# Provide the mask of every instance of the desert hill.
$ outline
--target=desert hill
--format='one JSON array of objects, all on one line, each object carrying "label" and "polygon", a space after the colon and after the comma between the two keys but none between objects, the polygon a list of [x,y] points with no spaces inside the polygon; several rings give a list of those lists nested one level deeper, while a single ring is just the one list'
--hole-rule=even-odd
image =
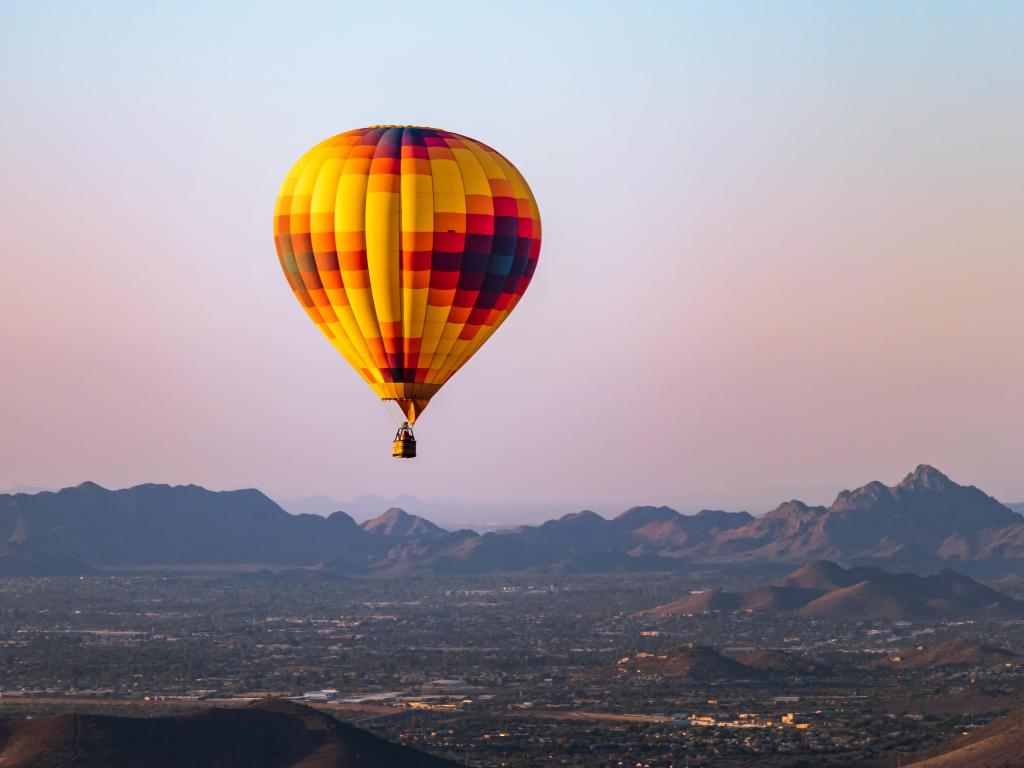
[{"label": "desert hill", "polygon": [[416,515],[412,515],[397,507],[390,508],[380,516],[362,523],[360,527],[368,533],[404,538],[432,538],[441,537],[449,532],[424,518]]},{"label": "desert hill", "polygon": [[931,749],[920,758],[903,763],[906,768],[1024,768],[1024,710],[1018,710],[1002,717],[964,736],[955,737]]},{"label": "desert hill", "polygon": [[390,767],[429,768],[453,767],[458,764],[388,742],[309,707],[278,700],[264,700],[240,709],[209,709],[186,715],[138,718],[97,715],[66,714],[27,720],[0,720],[0,764],[8,768],[154,768],[370,768]]},{"label": "desert hill", "polygon": [[1004,648],[996,647],[961,638],[955,638],[933,644],[913,646],[902,650],[883,662],[883,666],[897,666],[901,668],[939,669],[945,667],[991,667],[1004,664],[1015,665],[1024,664],[1024,656]]},{"label": "desert hill", "polygon": [[684,677],[696,680],[741,680],[759,679],[765,675],[762,671],[720,653],[711,647],[690,643],[671,648],[658,653],[640,653],[621,659],[617,662],[618,674],[663,677]]},{"label": "desert hill", "polygon": [[651,609],[643,614],[654,616],[689,615],[711,611],[785,613],[845,620],[879,619],[919,619],[1024,616],[1024,603],[989,588],[968,577],[946,569],[930,577],[909,573],[891,573],[875,567],[845,569],[830,561],[818,561],[798,568],[776,583],[737,593],[712,590],[688,594],[670,603]]},{"label": "desert hill", "polygon": [[787,651],[766,649],[749,651],[736,656],[737,661],[749,667],[773,674],[790,676],[813,675],[824,675],[832,671],[828,666],[804,654]]}]

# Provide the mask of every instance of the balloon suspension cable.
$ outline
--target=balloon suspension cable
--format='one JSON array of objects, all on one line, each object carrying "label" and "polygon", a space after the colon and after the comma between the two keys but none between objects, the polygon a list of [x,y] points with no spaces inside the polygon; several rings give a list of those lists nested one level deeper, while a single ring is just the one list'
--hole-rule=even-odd
[{"label": "balloon suspension cable", "polygon": [[385,411],[393,422],[396,429],[400,428],[405,419],[404,418],[400,419],[395,415],[389,404],[396,401],[390,399],[379,399]]}]

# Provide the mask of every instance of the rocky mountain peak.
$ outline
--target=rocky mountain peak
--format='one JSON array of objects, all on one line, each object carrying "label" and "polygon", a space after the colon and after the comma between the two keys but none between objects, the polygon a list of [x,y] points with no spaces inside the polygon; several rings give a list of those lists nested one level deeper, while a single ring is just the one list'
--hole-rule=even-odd
[{"label": "rocky mountain peak", "polygon": [[616,517],[615,521],[630,528],[640,527],[653,522],[665,522],[673,520],[678,517],[679,513],[667,506],[638,506],[626,510]]},{"label": "rocky mountain peak", "polygon": [[947,476],[935,468],[929,465],[921,464],[911,473],[906,476],[897,487],[908,490],[926,490],[936,492],[944,492],[953,488],[960,487]]},{"label": "rocky mountain peak", "polygon": [[568,513],[559,518],[558,522],[564,523],[583,522],[593,523],[599,521],[604,522],[604,518],[592,510],[585,509],[578,512]]},{"label": "rocky mountain peak", "polygon": [[363,523],[361,527],[365,531],[372,534],[401,537],[428,537],[442,535],[446,533],[443,529],[426,519],[409,513],[399,507],[392,507],[379,516]]}]

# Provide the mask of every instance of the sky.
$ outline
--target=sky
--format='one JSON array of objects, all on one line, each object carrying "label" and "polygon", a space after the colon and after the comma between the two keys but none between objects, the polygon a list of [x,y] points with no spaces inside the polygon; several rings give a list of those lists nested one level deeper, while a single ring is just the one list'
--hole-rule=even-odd
[{"label": "sky", "polygon": [[[89,479],[110,487],[156,482],[261,488],[277,498],[408,495],[489,509],[542,505],[604,509],[647,503],[766,510],[790,495],[826,503],[837,490],[878,479],[891,484],[923,462],[1009,502],[1024,499],[1024,148],[1023,5],[1017,3],[863,2],[388,3],[68,3],[14,1],[0,7],[0,171],[0,485],[68,486]],[[527,178],[539,203],[545,235],[535,280],[509,320],[433,401],[417,428],[420,456],[411,462],[390,459],[393,419],[308,320],[281,275],[272,238],[273,199],[289,167],[311,145],[345,129],[385,123],[432,125],[480,139],[506,155]]]}]

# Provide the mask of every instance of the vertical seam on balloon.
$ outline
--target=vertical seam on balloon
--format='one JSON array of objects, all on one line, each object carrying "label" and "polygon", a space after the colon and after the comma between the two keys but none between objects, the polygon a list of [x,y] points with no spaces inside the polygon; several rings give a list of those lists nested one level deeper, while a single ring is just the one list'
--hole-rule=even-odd
[{"label": "vertical seam on balloon", "polygon": [[[441,342],[445,328],[447,328],[453,304],[449,304],[443,320],[437,340],[431,352],[431,368],[434,368],[433,359]],[[465,178],[459,165],[453,154],[453,159],[459,178],[464,199],[466,196],[466,189]],[[445,131],[437,130],[436,133],[443,134],[437,137],[444,140],[450,152],[452,149],[447,140],[452,134]],[[424,385],[434,385],[433,380],[428,371],[427,381],[423,382]],[[460,255],[460,259],[464,259],[465,253],[465,232],[464,237],[462,251]],[[433,274],[433,264],[434,250],[432,247],[431,268]],[[462,261],[460,261],[459,270],[461,274]],[[428,307],[429,305],[429,293],[428,295]]]},{"label": "vertical seam on balloon", "polygon": [[[436,376],[435,385],[439,386],[448,380],[450,375],[449,371],[462,354],[453,352],[459,340],[458,334],[452,341],[436,369],[437,372]],[[469,318],[467,315],[467,320],[457,324],[459,329],[459,336],[465,327]],[[466,252],[464,246],[463,253],[463,269],[465,266]],[[452,306],[449,310],[449,315],[454,306],[454,300]],[[492,241],[492,253],[493,251],[493,239]],[[472,313],[472,307],[470,307],[470,313]],[[449,324],[446,321],[446,328]],[[461,275],[462,270],[460,270],[460,279]],[[457,287],[456,295],[459,290]]]},{"label": "vertical seam on balloon", "polygon": [[[381,331],[372,290],[368,283],[367,290],[369,308],[368,317],[365,318],[367,327],[371,330],[375,328],[383,346],[383,335]],[[368,247],[366,241],[366,229],[367,225],[366,218],[366,192],[364,192],[362,201],[363,209],[363,248],[367,258],[367,280],[369,284],[369,260]],[[365,341],[367,335],[359,316],[357,315],[356,320]],[[373,139],[374,152],[384,131],[380,131]],[[374,367],[383,379],[381,366],[374,359]],[[371,173],[368,167],[367,172],[367,192]],[[388,382],[382,382],[381,387],[385,390]],[[352,157],[351,152],[349,158],[346,162],[346,168]],[[370,161],[372,167],[372,156],[371,156]],[[365,132],[362,138],[366,136]],[[372,357],[372,348],[370,352]],[[385,362],[387,358],[385,353]]]},{"label": "vertical seam on balloon", "polygon": [[[404,379],[404,373],[406,366],[406,357],[405,353],[406,341],[406,330],[404,320],[405,297],[404,292],[404,251],[402,214],[403,208],[402,179],[404,174],[402,167],[402,151],[405,133],[408,127],[399,128],[397,153],[398,157],[398,213],[397,218],[398,262],[397,266],[398,278],[398,327],[400,331],[399,337],[396,341],[399,349],[398,360],[402,365],[397,368],[400,372],[399,378]],[[395,365],[392,365],[392,379],[394,380]],[[399,387],[396,381],[395,394],[399,394]]]},{"label": "vertical seam on balloon", "polygon": [[[415,382],[412,389],[414,396],[428,399],[436,393],[436,388],[433,393],[429,391],[434,385],[428,369],[428,373],[423,382]],[[449,304],[439,330],[438,336],[431,351],[431,367],[433,367],[433,360],[448,322],[453,304]],[[453,161],[464,199],[466,194],[465,179],[453,153]],[[439,129],[432,129],[434,136],[445,141],[445,145],[451,153],[452,149],[446,139],[452,134]],[[432,278],[434,271],[435,241],[432,236],[431,249],[430,275]],[[424,306],[424,331],[426,328],[426,317],[429,312],[430,302],[429,293],[429,279],[427,300]],[[434,211],[436,215],[436,187],[431,180],[434,200]],[[465,248],[465,232],[461,257],[464,258]],[[461,274],[462,261],[460,261],[459,269]],[[429,164],[430,161],[428,146],[427,151]],[[433,178],[433,170],[431,165],[431,175]]]},{"label": "vertical seam on balloon", "polygon": [[[351,298],[348,287],[345,283],[344,276],[341,265],[338,230],[335,224],[333,228],[334,233],[335,251],[339,256],[339,273],[343,290],[345,294],[351,316],[356,330],[359,334],[362,347],[353,341],[354,346],[359,350],[369,372],[380,371],[379,367],[367,342],[365,332],[355,311]],[[349,146],[338,177],[338,184],[335,190],[334,216],[336,221],[338,213],[338,189],[342,182],[347,165],[353,153],[354,147],[359,146],[358,142]],[[359,133],[360,140],[367,134],[366,130],[346,132],[347,133]],[[364,249],[365,247],[365,232],[364,234]],[[347,330],[345,335],[349,335]],[[378,382],[374,382],[375,387]]]},{"label": "vertical seam on balloon", "polygon": [[[419,315],[419,324],[420,328],[419,339],[420,347],[416,354],[416,367],[412,369],[413,373],[408,392],[411,397],[415,397],[419,384],[416,380],[416,371],[419,370],[420,357],[422,353],[422,341],[426,325],[426,320],[429,304],[429,283],[433,270],[433,254],[436,231],[436,187],[433,176],[433,170],[429,156],[429,150],[426,145],[423,129],[407,129],[414,131],[413,135],[423,144],[427,157],[427,166],[429,173],[431,188],[431,259],[429,265],[427,279],[427,289]],[[404,361],[408,369],[409,359]],[[403,322],[404,320],[404,304],[403,306]],[[403,333],[407,330],[403,328]]]},{"label": "vertical seam on balloon", "polygon": [[[461,165],[455,160],[456,169],[459,174],[467,209],[466,217],[466,221],[464,237],[459,272],[460,276],[465,263],[466,251],[466,242],[468,238],[469,221],[468,204],[468,195],[465,176],[463,175]],[[429,383],[437,387],[438,382],[435,380],[442,377],[443,368],[450,356],[451,347],[445,353],[439,364],[441,365],[433,366],[433,359],[431,366],[436,372]],[[447,329],[450,323],[451,313],[454,306],[454,296],[453,302],[449,304],[444,323],[441,329],[441,333],[434,351],[436,353],[437,349],[440,345],[445,329]],[[448,136],[454,138],[464,145],[468,149],[468,142],[472,140],[460,135],[445,132],[444,138],[447,145]],[[474,161],[479,163],[474,154]]]},{"label": "vertical seam on balloon", "polygon": [[[379,315],[379,310],[376,304],[376,299],[374,295],[372,274],[370,269],[369,248],[367,243],[367,271],[370,282],[370,289],[369,293],[371,306],[373,310],[372,315],[376,323],[388,368],[391,381],[385,383],[385,387],[391,389],[393,394],[397,394],[393,373],[395,369],[395,360],[384,345],[384,336]],[[378,136],[374,146],[374,152],[371,161],[371,167],[368,173],[368,186],[372,175],[372,163],[381,147],[381,140],[391,132],[398,130],[401,138],[401,129],[392,127],[386,129]],[[369,233],[367,215],[369,208],[364,205],[364,233]],[[390,269],[387,274],[385,293],[389,294],[390,300]],[[399,191],[397,196],[400,204],[400,184],[401,174],[399,165]],[[400,222],[398,236],[401,232]],[[370,190],[367,188],[367,198]],[[400,264],[398,269],[400,275]],[[401,292],[399,287],[399,297]]]},{"label": "vertical seam on balloon", "polygon": [[[364,369],[371,370],[375,367],[372,358],[368,359],[362,348],[352,338],[345,326],[338,308],[330,298],[324,285],[323,275],[320,271],[319,264],[316,259],[316,250],[314,246],[313,251],[315,264],[321,287],[336,318],[339,330],[353,350],[357,361],[361,362]],[[338,253],[338,243],[333,221],[337,202],[337,188],[343,173],[344,166],[351,152],[351,147],[341,149],[345,152],[340,158],[340,168],[332,192],[334,201],[331,207],[331,230],[333,237],[335,258],[338,266],[339,280],[342,292],[346,294],[346,302],[348,300],[340,265],[340,257]],[[312,189],[315,191],[320,183],[324,170],[325,161],[321,161],[317,170]],[[310,214],[311,248],[312,246],[312,219],[313,213],[311,200]],[[358,372],[362,378],[366,379],[361,370]],[[345,308],[351,313],[351,305]],[[362,339],[364,348],[366,341]]]}]

